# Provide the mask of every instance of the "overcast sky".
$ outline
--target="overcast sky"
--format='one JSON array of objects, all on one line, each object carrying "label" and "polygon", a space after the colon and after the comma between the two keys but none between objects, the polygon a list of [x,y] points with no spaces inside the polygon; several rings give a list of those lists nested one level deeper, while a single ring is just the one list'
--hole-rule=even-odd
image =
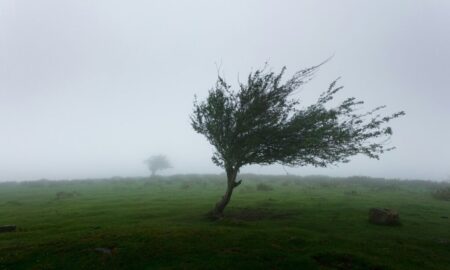
[{"label": "overcast sky", "polygon": [[[189,119],[195,93],[203,99],[215,81],[218,67],[229,82],[235,85],[239,76],[243,77],[268,61],[274,70],[287,66],[289,75],[297,70],[314,65],[333,55],[333,59],[321,68],[313,80],[300,91],[301,104],[308,105],[337,77],[342,77],[340,83],[345,86],[338,97],[342,99],[351,96],[364,100],[366,110],[384,104],[389,112],[404,110],[408,115],[392,122],[394,134],[390,143],[398,149],[383,155],[380,161],[357,155],[350,163],[324,169],[310,167],[286,168],[291,174],[323,174],[335,176],[365,175],[394,178],[445,179],[450,177],[450,1],[413,0],[397,1],[274,1],[184,1],[42,0],[38,1],[0,0],[0,181],[15,180],[92,178],[118,176],[142,176],[150,174],[142,162],[151,155],[161,153],[168,156],[174,167],[166,173],[221,173],[210,161],[213,149],[203,137],[192,130]],[[243,172],[266,173],[285,173],[280,165],[263,167],[255,166],[243,168]]]}]

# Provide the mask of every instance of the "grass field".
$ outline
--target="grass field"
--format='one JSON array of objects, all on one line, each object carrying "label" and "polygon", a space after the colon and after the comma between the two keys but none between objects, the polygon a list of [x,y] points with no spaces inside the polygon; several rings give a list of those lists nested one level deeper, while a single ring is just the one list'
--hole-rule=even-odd
[{"label": "grass field", "polygon": [[[406,269],[450,269],[450,201],[438,200],[431,195],[433,191],[449,184],[420,181],[390,181],[368,178],[344,178],[242,175],[243,184],[236,189],[224,219],[213,222],[204,216],[225,191],[225,177],[216,175],[185,175],[153,178],[70,181],[43,181],[0,184],[0,225],[17,224],[17,232],[0,233],[0,269]],[[381,226],[368,223],[368,210],[372,207],[396,208],[400,214],[401,226]]]}]

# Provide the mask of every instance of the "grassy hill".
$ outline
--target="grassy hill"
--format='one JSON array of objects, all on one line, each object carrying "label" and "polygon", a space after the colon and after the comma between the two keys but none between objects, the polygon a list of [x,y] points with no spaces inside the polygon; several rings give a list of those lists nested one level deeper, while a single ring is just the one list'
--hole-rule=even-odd
[{"label": "grassy hill", "polygon": [[[399,181],[359,177],[345,178],[242,175],[243,184],[236,189],[224,219],[213,222],[204,216],[225,191],[225,177],[216,175],[179,175],[167,177],[71,181],[41,181],[0,184],[0,225],[17,224],[17,232],[0,233],[0,269],[406,269],[450,269],[450,201],[436,199],[432,195],[434,191],[449,186],[449,184],[420,181]],[[381,226],[368,223],[368,210],[372,207],[394,208],[400,212],[401,226]]]}]

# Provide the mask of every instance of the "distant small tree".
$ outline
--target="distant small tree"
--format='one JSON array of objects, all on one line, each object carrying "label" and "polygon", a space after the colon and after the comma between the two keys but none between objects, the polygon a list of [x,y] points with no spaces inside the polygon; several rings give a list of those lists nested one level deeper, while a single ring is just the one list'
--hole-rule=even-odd
[{"label": "distant small tree", "polygon": [[157,171],[167,169],[172,167],[166,156],[162,155],[155,155],[146,160],[145,159],[145,163],[148,167],[151,172],[151,176],[155,176]]},{"label": "distant small tree", "polygon": [[225,194],[211,212],[213,217],[220,217],[230,200],[233,191],[243,180],[236,181],[239,170],[245,165],[256,164],[264,165],[278,163],[283,165],[298,166],[310,165],[322,167],[340,162],[348,162],[350,157],[360,153],[378,159],[381,153],[394,149],[385,147],[387,140],[392,133],[392,129],[384,125],[391,120],[405,114],[401,111],[384,117],[377,113],[385,106],[378,107],[368,112],[359,113],[359,105],[364,103],[353,98],[348,98],[338,105],[330,108],[328,104],[343,87],[337,85],[337,80],[332,82],[327,91],[320,95],[316,103],[302,109],[298,108],[299,100],[292,96],[295,90],[306,83],[320,65],[295,72],[291,79],[281,82],[286,69],[284,68],[278,73],[268,71],[264,68],[251,73],[245,83],[240,83],[237,91],[231,90],[231,86],[220,76],[204,102],[199,102],[195,99],[191,123],[194,130],[203,135],[216,149],[211,160],[217,165],[224,168],[227,176],[227,188]]}]

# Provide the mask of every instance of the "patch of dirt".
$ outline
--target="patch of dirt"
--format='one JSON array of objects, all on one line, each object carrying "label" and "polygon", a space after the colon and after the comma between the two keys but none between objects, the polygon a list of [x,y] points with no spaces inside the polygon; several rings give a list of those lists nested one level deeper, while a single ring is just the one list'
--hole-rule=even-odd
[{"label": "patch of dirt", "polygon": [[283,211],[266,208],[234,208],[229,211],[225,216],[226,218],[244,221],[251,221],[266,220],[270,219],[271,220],[286,219],[298,215],[298,212],[288,211]]},{"label": "patch of dirt", "polygon": [[323,267],[330,269],[345,270],[385,270],[386,268],[377,265],[373,265],[360,258],[358,258],[350,254],[321,253],[313,256],[312,257],[317,263]]}]

